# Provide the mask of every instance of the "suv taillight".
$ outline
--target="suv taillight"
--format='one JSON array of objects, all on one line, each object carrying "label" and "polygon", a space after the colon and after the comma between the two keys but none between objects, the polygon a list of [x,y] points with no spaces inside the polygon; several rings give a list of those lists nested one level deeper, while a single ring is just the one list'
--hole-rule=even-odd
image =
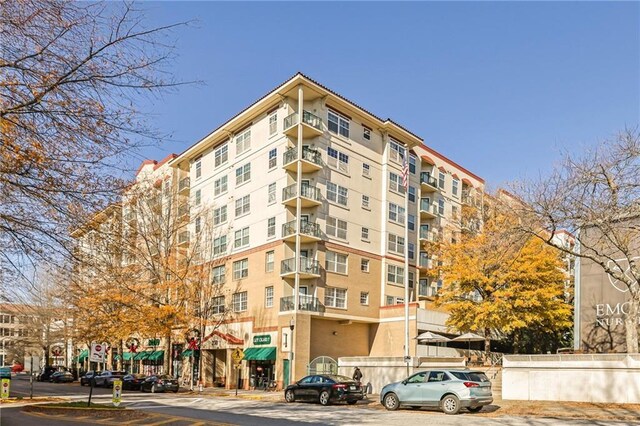
[{"label": "suv taillight", "polygon": [[474,382],[464,382],[464,384],[467,388],[478,387],[479,387],[479,384]]}]

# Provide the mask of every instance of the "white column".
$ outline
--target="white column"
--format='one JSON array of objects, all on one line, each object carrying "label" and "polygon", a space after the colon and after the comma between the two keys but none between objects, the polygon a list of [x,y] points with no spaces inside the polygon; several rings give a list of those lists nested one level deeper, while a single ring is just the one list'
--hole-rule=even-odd
[{"label": "white column", "polygon": [[[296,188],[297,193],[296,206],[296,219],[295,253],[294,258],[295,266],[294,289],[294,325],[297,318],[299,301],[300,273],[300,265],[301,259],[300,255],[301,245],[300,237],[301,223],[301,210],[302,172],[303,134],[302,122],[304,109],[304,93],[302,83],[298,87],[298,104],[297,151],[297,159]],[[290,366],[290,376],[291,382],[295,381],[295,352],[293,344],[299,340],[293,337],[298,327],[293,327],[291,340],[292,344],[290,355],[291,359]]]}]

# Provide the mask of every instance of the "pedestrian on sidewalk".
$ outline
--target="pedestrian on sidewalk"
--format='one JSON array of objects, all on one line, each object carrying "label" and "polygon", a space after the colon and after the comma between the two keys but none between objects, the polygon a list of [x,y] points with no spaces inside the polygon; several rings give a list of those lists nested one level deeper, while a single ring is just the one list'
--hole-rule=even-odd
[{"label": "pedestrian on sidewalk", "polygon": [[363,376],[362,373],[358,367],[356,366],[354,370],[354,372],[352,377],[359,385],[361,382],[361,380]]}]

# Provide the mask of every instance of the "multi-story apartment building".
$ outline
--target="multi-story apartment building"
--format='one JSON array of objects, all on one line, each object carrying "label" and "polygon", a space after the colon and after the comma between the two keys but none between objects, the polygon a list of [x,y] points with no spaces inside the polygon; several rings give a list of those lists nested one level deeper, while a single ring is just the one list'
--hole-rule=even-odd
[{"label": "multi-story apartment building", "polygon": [[[213,305],[223,307],[227,302],[234,315],[215,327],[206,326],[202,351],[205,383],[236,380],[231,353],[236,348],[244,349],[244,367],[239,374],[244,379],[263,374],[282,385],[304,376],[310,368],[324,368],[324,364],[343,356],[402,356],[404,351],[404,276],[408,273],[410,292],[409,333],[414,336],[423,331],[444,331],[446,314],[433,307],[432,299],[441,284],[429,278],[428,269],[435,266],[426,249],[426,242],[439,238],[456,238],[454,233],[444,232],[448,224],[457,222],[462,208],[482,194],[484,180],[423,144],[422,139],[389,119],[381,119],[361,107],[300,73],[283,83],[168,163],[187,178],[179,190],[191,198],[191,205],[205,206],[212,211],[213,238],[211,256],[204,255],[202,263],[213,262],[211,286],[229,286],[234,289],[227,296],[221,295]],[[191,221],[185,244],[202,232],[202,225]],[[408,195],[402,183],[403,158],[408,155]],[[411,356],[424,354],[415,339],[408,350]],[[409,270],[405,270],[405,247],[408,251]],[[405,239],[405,224],[410,229]]]}]

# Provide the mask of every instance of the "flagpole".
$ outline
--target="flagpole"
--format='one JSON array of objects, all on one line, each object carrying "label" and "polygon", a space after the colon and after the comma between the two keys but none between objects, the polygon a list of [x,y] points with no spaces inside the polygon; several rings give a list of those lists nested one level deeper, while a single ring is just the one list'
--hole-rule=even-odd
[{"label": "flagpole", "polygon": [[404,238],[405,242],[404,249],[404,318],[405,325],[404,330],[404,360],[406,364],[407,376],[410,374],[409,369],[410,362],[409,343],[409,270],[409,263],[408,250],[409,240],[408,217],[409,213],[408,206],[408,183],[409,175],[408,170],[409,154],[408,149],[405,148],[403,163],[403,168],[402,172],[403,176],[403,185],[405,190],[404,195],[404,207],[405,213],[404,222]]}]

